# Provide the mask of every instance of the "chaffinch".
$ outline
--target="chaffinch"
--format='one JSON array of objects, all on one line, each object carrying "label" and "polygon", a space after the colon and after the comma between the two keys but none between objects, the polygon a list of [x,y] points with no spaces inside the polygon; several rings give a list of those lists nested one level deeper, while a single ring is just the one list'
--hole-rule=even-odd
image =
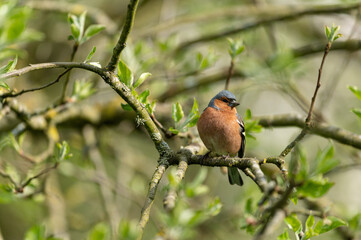
[{"label": "chaffinch", "polygon": [[[214,152],[218,154],[229,156],[234,156],[238,155],[241,159],[244,155],[245,147],[245,128],[241,116],[237,114],[237,111],[235,107],[239,105],[234,95],[230,92],[226,90],[223,90],[213,97],[206,108],[201,115],[197,123],[197,127],[200,137],[207,148],[210,152]],[[230,184],[235,184],[242,186],[243,182],[237,167],[228,167],[228,176]]]}]

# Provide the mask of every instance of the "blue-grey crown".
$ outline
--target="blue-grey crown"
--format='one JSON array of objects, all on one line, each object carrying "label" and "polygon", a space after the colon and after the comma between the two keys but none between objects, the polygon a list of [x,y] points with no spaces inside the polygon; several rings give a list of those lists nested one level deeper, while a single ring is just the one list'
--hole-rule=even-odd
[{"label": "blue-grey crown", "polygon": [[235,95],[230,92],[226,90],[223,90],[217,94],[214,98],[217,99],[221,99],[219,98],[225,97],[229,99],[236,99]]},{"label": "blue-grey crown", "polygon": [[218,109],[220,108],[216,107],[214,103],[215,99],[222,99],[220,98],[225,97],[229,99],[236,99],[236,98],[234,94],[226,90],[223,90],[220,92],[212,98],[208,105],[208,107],[212,107]]}]

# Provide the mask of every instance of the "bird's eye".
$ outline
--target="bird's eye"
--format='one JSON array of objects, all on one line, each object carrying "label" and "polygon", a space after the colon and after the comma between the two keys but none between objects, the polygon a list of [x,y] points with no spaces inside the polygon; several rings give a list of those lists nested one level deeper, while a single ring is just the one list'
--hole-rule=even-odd
[{"label": "bird's eye", "polygon": [[228,100],[226,99],[222,99],[223,102],[228,103]]}]

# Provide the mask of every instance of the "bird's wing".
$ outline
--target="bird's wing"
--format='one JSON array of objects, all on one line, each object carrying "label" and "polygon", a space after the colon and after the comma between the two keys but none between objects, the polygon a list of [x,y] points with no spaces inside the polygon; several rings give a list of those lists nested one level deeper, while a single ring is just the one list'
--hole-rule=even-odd
[{"label": "bird's wing", "polygon": [[237,121],[240,127],[240,134],[242,139],[241,142],[241,146],[238,152],[238,157],[242,158],[244,156],[245,146],[245,129],[243,121],[241,116],[237,114]]}]

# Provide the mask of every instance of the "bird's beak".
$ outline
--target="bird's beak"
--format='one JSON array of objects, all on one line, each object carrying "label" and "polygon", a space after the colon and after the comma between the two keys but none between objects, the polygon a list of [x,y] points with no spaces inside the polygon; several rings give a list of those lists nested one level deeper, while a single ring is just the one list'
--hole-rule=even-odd
[{"label": "bird's beak", "polygon": [[229,104],[230,108],[231,106],[232,108],[237,106],[241,104],[240,103],[233,101],[235,102],[230,102]]}]

